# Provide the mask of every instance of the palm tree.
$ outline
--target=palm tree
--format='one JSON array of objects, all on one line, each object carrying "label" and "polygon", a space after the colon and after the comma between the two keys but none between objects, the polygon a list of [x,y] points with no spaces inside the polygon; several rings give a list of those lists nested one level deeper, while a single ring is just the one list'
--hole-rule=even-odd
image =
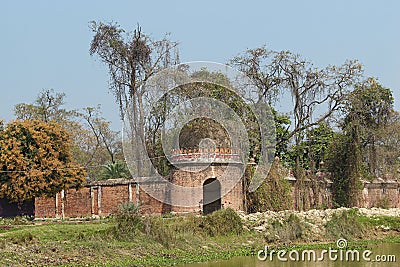
[{"label": "palm tree", "polygon": [[107,164],[102,166],[102,169],[100,173],[99,180],[112,179],[121,178],[125,178],[129,177],[130,174],[128,169],[125,163],[123,162],[118,161],[116,162]]}]

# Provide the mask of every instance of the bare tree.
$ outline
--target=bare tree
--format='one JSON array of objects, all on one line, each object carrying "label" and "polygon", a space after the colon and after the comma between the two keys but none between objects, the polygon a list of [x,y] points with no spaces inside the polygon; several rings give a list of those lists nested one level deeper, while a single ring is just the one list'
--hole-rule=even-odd
[{"label": "bare tree", "polygon": [[[173,64],[177,64],[179,60],[177,49],[177,43],[169,40],[166,35],[162,40],[154,40],[143,33],[140,25],[132,32],[126,32],[118,25],[114,23],[107,24],[93,21],[91,24],[91,28],[94,34],[90,48],[90,55],[97,55],[102,62],[107,65],[110,77],[109,86],[114,95],[119,106],[120,114],[122,119],[129,118],[130,127],[132,131],[131,141],[136,143],[135,148],[142,147],[145,142],[145,109],[143,101],[146,96],[146,88],[143,86],[149,78],[159,71]],[[136,162],[137,174],[142,177],[142,166],[139,148],[136,153],[133,158]]]},{"label": "bare tree", "polygon": [[264,47],[248,50],[245,53],[234,58],[230,62],[230,64],[242,71],[252,80],[259,91],[259,95],[268,99],[270,104],[276,104],[280,96],[291,96],[293,104],[292,112],[293,120],[293,124],[287,137],[290,138],[294,137],[296,145],[302,141],[306,130],[318,125],[322,122],[333,116],[335,112],[342,108],[347,96],[353,85],[357,83],[362,72],[361,65],[356,61],[348,61],[340,66],[329,66],[320,70],[304,59],[299,55],[286,51],[277,52],[268,50]]},{"label": "bare tree", "polygon": [[120,137],[120,133],[116,131],[110,130],[110,122],[105,120],[101,115],[100,106],[96,107],[97,108],[89,107],[85,108],[82,113],[79,114],[84,120],[88,126],[92,133],[96,141],[96,146],[93,152],[93,157],[99,148],[103,148],[105,149],[111,163],[116,163],[117,157],[121,152],[122,148]]},{"label": "bare tree", "polygon": [[[288,130],[287,139],[293,139],[295,148],[299,148],[299,144],[305,140],[307,130],[309,130],[330,118],[344,106],[348,95],[352,88],[357,82],[362,73],[361,65],[356,61],[348,61],[340,66],[331,66],[321,69],[316,68],[313,64],[303,58],[299,55],[286,51],[277,52],[268,50],[264,47],[249,50],[231,60],[230,64],[242,71],[253,81],[258,90],[259,97],[266,98],[272,106],[277,103],[280,96],[290,96],[292,99],[292,108],[291,110],[293,122],[287,129]],[[303,190],[302,181],[304,176],[300,161],[300,155],[301,151],[294,151],[296,159],[294,173],[299,182],[299,190]],[[298,206],[301,210],[305,200],[300,192],[297,200]]]}]

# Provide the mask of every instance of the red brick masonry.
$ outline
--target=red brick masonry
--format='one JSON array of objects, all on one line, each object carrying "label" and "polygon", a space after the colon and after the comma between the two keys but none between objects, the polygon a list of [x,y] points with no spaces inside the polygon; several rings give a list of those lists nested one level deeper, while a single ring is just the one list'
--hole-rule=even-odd
[{"label": "red brick masonry", "polygon": [[[172,207],[155,199],[142,190],[134,180],[122,179],[107,180],[92,182],[77,190],[71,189],[57,193],[54,197],[38,198],[35,199],[35,218],[67,218],[107,216],[115,212],[119,204],[127,202],[140,203],[143,213],[148,214],[161,214],[173,212],[191,212],[198,213],[202,211],[201,196],[199,196],[199,205],[195,207]],[[400,207],[400,182],[377,179],[372,182],[363,181],[363,187],[358,206],[367,208],[383,206],[388,208],[391,207]],[[297,190],[295,179],[288,179],[292,185],[292,208],[297,210],[300,206],[297,201],[306,199],[306,205],[301,205],[301,209],[318,208],[328,208],[332,207],[332,201],[331,182],[324,181],[320,181],[317,186],[310,184],[306,188],[306,190]],[[219,177],[220,173],[224,171],[224,166],[214,166],[197,173],[189,173],[182,171],[178,171],[170,178],[174,183],[189,186],[196,186],[201,185],[204,181],[210,177]],[[221,197],[221,205],[225,208],[230,207],[235,210],[243,210],[245,200],[242,181],[240,181],[231,191]],[[158,182],[153,185],[162,193],[167,194],[167,187],[165,182]],[[177,197],[186,197],[184,196],[174,196]]]}]

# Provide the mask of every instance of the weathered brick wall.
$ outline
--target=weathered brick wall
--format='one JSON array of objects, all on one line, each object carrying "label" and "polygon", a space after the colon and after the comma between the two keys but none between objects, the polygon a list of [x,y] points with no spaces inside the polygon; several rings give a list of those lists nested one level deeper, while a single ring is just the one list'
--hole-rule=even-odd
[{"label": "weathered brick wall", "polygon": [[56,215],[55,201],[55,197],[37,197],[39,198],[35,198],[35,218],[54,218]]},{"label": "weathered brick wall", "polygon": [[129,198],[128,185],[124,184],[126,185],[111,185],[101,186],[101,214],[99,215],[106,216],[112,214],[116,212],[119,205],[123,203],[129,202]]},{"label": "weathered brick wall", "polygon": [[361,193],[361,196],[359,200],[359,206],[368,208],[375,207],[400,207],[400,184],[391,182],[377,182],[373,183],[364,183],[364,187]]},{"label": "weathered brick wall", "polygon": [[[201,189],[196,194],[190,195],[180,194],[179,192],[174,195],[168,190],[168,184],[162,181],[155,183],[142,184],[136,197],[136,184],[133,180],[120,179],[92,182],[77,190],[73,189],[58,193],[53,197],[43,197],[35,199],[35,218],[48,218],[106,216],[115,212],[119,204],[126,202],[140,203],[144,214],[162,214],[172,212],[189,212],[200,213],[203,208],[202,204],[203,196]],[[244,210],[244,195],[242,181],[230,181],[228,177],[233,177],[240,173],[240,168],[233,168],[228,171],[225,167],[211,166],[200,172],[188,172],[181,170],[176,171],[169,179],[178,185],[197,187],[201,188],[207,179],[215,177],[221,182],[221,204],[223,208],[229,207],[235,210]],[[333,207],[332,184],[326,180],[314,181],[305,181],[302,185],[294,180],[290,180],[291,186],[292,209],[329,208]],[[400,207],[400,184],[395,182],[375,182],[373,183],[364,183],[364,188],[360,197],[359,206],[368,208],[381,206],[390,207]],[[172,197],[184,199],[189,198],[194,198],[197,205],[184,207],[172,206],[168,204]],[[147,193],[149,188],[155,193],[156,199]]]},{"label": "weathered brick wall", "polygon": [[221,202],[223,208],[227,208],[227,207],[231,208],[235,210],[244,210],[244,198],[243,185],[242,181],[238,182],[231,191],[222,197]]},{"label": "weathered brick wall", "polygon": [[291,209],[296,210],[322,209],[331,208],[333,207],[333,201],[332,184],[329,180],[319,179],[315,180],[317,181],[306,180],[301,183],[292,178],[290,181],[291,187],[291,194],[290,192],[292,202],[291,205]]},{"label": "weathered brick wall", "polygon": [[90,187],[85,187],[78,190],[74,189],[67,190],[64,195],[64,199],[60,202],[64,205],[63,210],[64,208],[64,217],[90,217],[92,214],[91,208],[91,204]]},{"label": "weathered brick wall", "polygon": [[[135,203],[137,200],[141,204],[143,213],[167,213],[171,211],[170,206],[164,204],[160,201],[151,197],[142,189],[140,189],[139,200],[136,199],[136,184],[133,180],[120,179],[101,181],[88,184],[84,187],[79,189],[72,189],[65,191],[58,192],[54,197],[43,197],[35,199],[35,218],[68,218],[98,216],[106,216],[115,213],[121,203],[131,202]],[[159,192],[165,193],[165,186],[162,184],[153,184]]]},{"label": "weathered brick wall", "polygon": [[[150,196],[142,189],[140,189],[139,200],[141,206],[141,210],[143,214],[163,214],[171,212],[171,208],[170,205],[164,203]],[[159,187],[159,190],[164,192],[165,194],[165,186],[158,184],[159,185],[154,185],[155,187]]]}]

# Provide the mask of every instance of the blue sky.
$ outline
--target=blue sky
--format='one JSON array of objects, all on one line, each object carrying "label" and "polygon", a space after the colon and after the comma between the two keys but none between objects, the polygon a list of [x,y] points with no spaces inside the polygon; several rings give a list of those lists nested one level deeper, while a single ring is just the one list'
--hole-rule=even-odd
[{"label": "blue sky", "polygon": [[377,77],[384,86],[392,89],[396,100],[395,105],[396,109],[400,110],[400,15],[400,1],[337,0],[289,1],[174,1],[169,1],[63,1],[2,1],[0,11],[1,34],[0,45],[0,87],[1,91],[0,104],[0,119],[9,120],[13,119],[13,108],[15,104],[23,102],[32,102],[40,91],[47,88],[66,93],[67,107],[72,109],[101,104],[104,116],[113,122],[113,126],[117,130],[120,126],[117,107],[108,89],[108,75],[105,66],[99,61],[89,56],[88,51],[92,35],[87,23],[92,20],[111,21],[120,23],[123,28],[131,31],[139,22],[144,32],[155,38],[160,38],[167,32],[171,33],[171,39],[180,42],[181,61],[213,61],[223,63],[248,48],[253,48],[266,44],[268,48],[275,50],[289,50],[301,54],[320,68],[330,64],[339,65],[347,59],[358,59],[364,66],[366,75]]}]

